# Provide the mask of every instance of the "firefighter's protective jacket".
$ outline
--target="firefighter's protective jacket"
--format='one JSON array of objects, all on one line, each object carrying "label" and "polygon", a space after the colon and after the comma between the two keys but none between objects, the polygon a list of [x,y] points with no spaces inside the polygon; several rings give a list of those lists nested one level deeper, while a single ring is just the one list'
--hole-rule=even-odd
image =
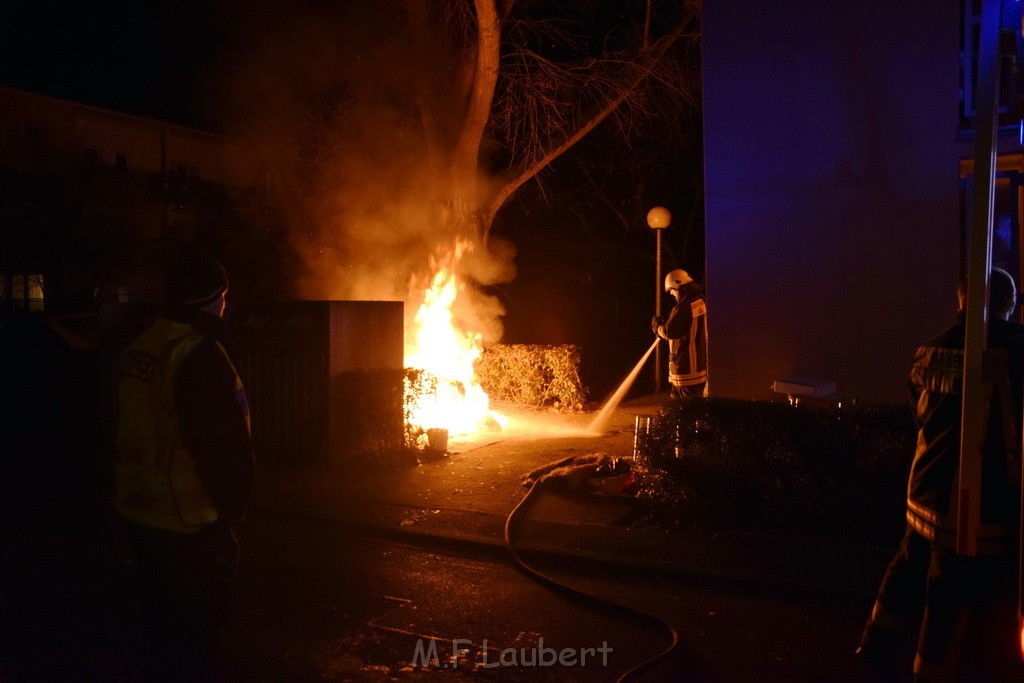
[{"label": "firefighter's protective jacket", "polygon": [[219,319],[202,311],[185,309],[156,319],[128,344],[118,356],[115,365],[116,403],[115,509],[131,522],[186,534],[214,522],[231,524],[242,520],[250,493],[254,467],[247,402],[242,382],[220,340]]},{"label": "firefighter's protective jacket", "polygon": [[[916,349],[908,380],[911,399],[918,427],[917,442],[908,485],[907,522],[925,538],[947,548],[956,548],[956,542],[965,325],[961,322]],[[1019,515],[1020,473],[1020,443],[1024,370],[1024,325],[993,318],[988,327],[988,349],[1006,351],[1009,374],[990,384],[986,440],[983,451],[980,530],[977,549],[979,554],[1000,554],[1014,546]]]},{"label": "firefighter's protective jacket", "polygon": [[658,326],[656,331],[658,336],[669,341],[669,382],[674,386],[683,387],[697,385],[708,381],[707,344],[707,308],[702,290],[694,281],[680,287],[680,297],[664,324]]}]

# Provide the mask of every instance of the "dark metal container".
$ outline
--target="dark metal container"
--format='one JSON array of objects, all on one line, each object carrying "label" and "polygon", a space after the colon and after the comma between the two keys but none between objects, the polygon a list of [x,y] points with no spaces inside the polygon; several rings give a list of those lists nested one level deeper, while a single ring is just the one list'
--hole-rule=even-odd
[{"label": "dark metal container", "polygon": [[268,460],[315,465],[332,464],[349,457],[401,446],[403,433],[403,303],[399,301],[277,301],[269,302],[238,302],[229,313],[240,374],[245,384],[251,408],[254,444],[259,458]]}]

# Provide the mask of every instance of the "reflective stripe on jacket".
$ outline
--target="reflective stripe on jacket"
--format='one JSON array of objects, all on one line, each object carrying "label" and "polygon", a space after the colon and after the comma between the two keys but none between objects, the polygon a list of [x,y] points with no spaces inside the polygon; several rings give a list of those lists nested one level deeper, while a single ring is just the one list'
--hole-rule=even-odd
[{"label": "reflective stripe on jacket", "polygon": [[[116,478],[115,509],[131,521],[147,526],[184,533],[192,533],[203,525],[217,520],[218,515],[200,479],[195,458],[183,441],[174,393],[174,381],[177,372],[189,354],[205,337],[188,324],[160,318],[139,336],[119,355],[115,371],[118,409],[115,470]],[[239,388],[242,384],[236,373],[236,381]]]},{"label": "reflective stripe on jacket", "polygon": [[[916,349],[908,380],[918,426],[917,442],[908,484],[907,523],[927,540],[946,548],[956,548],[962,401],[964,325],[960,323]],[[981,511],[977,551],[983,555],[1001,554],[1014,546],[1019,512],[1019,445],[1015,434],[1020,434],[1022,364],[1024,353],[1024,327],[997,319],[989,322],[989,355],[1002,355],[1002,366],[1010,372],[987,384],[985,405],[977,408],[984,411],[987,425],[982,457]]]}]

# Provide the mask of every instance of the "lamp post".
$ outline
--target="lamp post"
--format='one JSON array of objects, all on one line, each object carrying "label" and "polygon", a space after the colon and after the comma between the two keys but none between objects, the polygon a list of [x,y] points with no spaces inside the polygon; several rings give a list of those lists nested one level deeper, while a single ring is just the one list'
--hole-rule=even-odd
[{"label": "lamp post", "polygon": [[[656,300],[655,315],[661,317],[661,305],[663,294],[662,271],[662,233],[671,223],[671,214],[665,207],[657,206],[648,211],[647,220],[649,226],[656,233]],[[661,355],[662,347],[658,343],[655,353],[655,389],[657,393],[662,390]]]}]

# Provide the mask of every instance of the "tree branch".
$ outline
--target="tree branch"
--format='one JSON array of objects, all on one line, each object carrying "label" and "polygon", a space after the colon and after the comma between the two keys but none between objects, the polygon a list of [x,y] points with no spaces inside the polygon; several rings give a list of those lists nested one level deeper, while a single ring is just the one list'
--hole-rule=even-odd
[{"label": "tree branch", "polygon": [[525,183],[534,177],[582,139],[613,113],[640,85],[650,74],[671,46],[678,40],[685,37],[696,37],[697,34],[686,33],[692,19],[687,16],[673,30],[656,41],[639,62],[637,72],[630,81],[624,84],[613,97],[603,103],[597,111],[585,119],[574,132],[564,134],[561,139],[548,147],[547,151],[534,161],[523,166],[515,176],[501,187],[482,214],[482,222],[485,227],[485,240],[492,219],[503,204]]}]

